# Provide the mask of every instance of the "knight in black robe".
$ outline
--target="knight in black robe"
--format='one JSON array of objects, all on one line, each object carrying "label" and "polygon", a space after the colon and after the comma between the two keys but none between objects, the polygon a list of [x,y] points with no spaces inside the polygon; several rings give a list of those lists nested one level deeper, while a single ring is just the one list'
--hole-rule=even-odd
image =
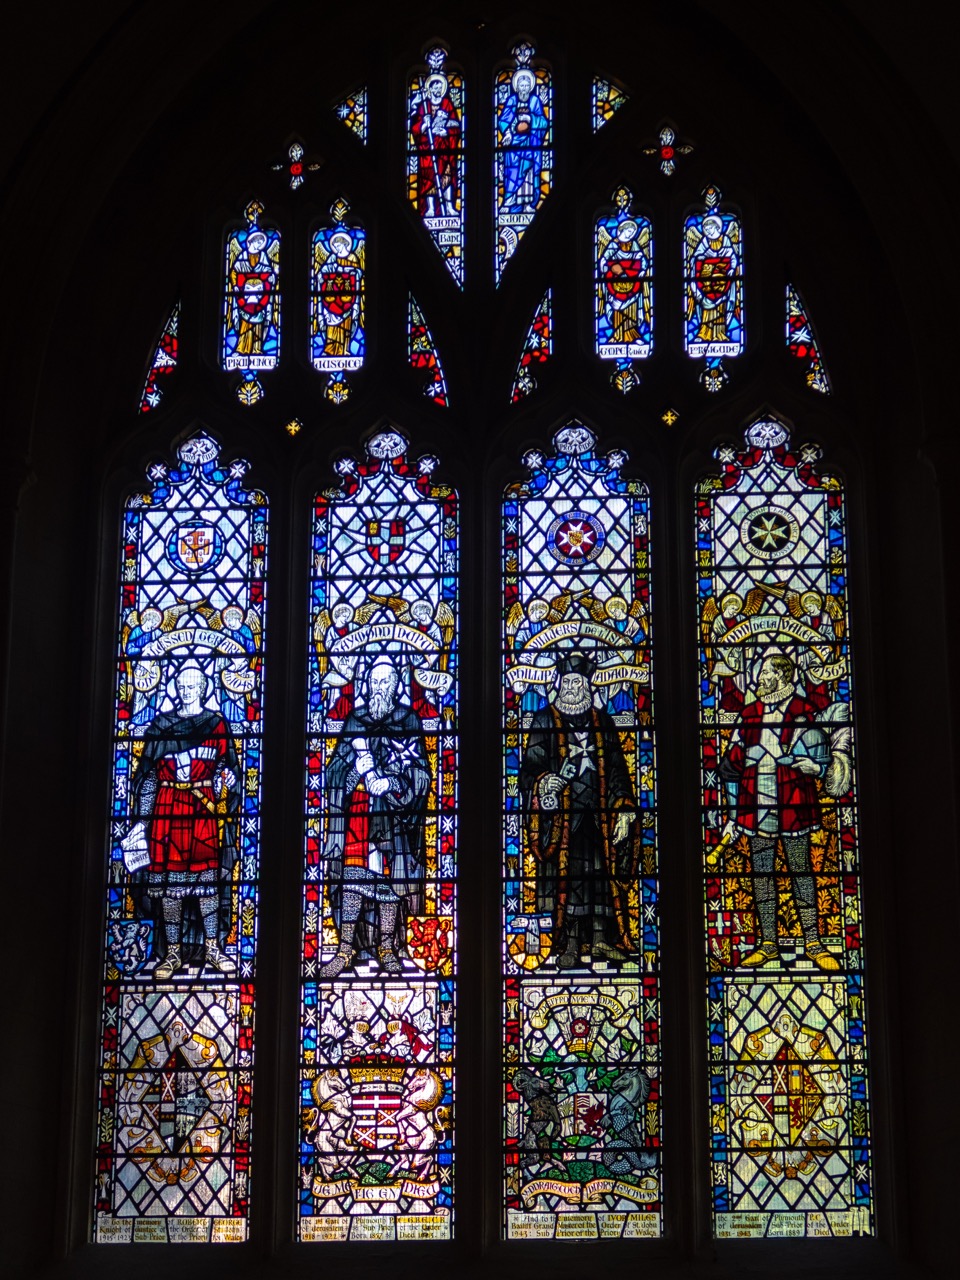
[{"label": "knight in black robe", "polygon": [[431,778],[420,719],[411,707],[398,701],[399,675],[389,660],[378,660],[368,677],[366,702],[349,713],[326,770],[327,831],[324,849],[325,874],[340,941],[338,951],[321,971],[322,978],[336,977],[360,955],[375,956],[383,973],[402,973],[400,953],[405,950],[406,917],[423,913],[425,861],[424,836],[425,813]]}]

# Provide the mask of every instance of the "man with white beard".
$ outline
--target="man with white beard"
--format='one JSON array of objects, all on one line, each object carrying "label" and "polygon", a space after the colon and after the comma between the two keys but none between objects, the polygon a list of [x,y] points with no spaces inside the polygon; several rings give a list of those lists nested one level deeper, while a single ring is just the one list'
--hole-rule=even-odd
[{"label": "man with white beard", "polygon": [[376,957],[381,973],[401,974],[407,914],[423,914],[424,822],[430,779],[421,723],[413,709],[399,701],[400,674],[387,658],[376,660],[367,679],[366,702],[349,713],[328,766],[326,778],[327,830],[324,850],[325,874],[340,941],[336,954],[320,971],[321,978],[334,978],[365,953]]}]

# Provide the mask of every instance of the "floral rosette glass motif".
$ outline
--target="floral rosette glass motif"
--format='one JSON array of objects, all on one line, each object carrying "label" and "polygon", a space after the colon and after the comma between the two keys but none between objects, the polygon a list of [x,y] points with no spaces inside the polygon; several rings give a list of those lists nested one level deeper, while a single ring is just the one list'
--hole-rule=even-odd
[{"label": "floral rosette glass motif", "polygon": [[458,704],[458,522],[456,493],[430,479],[438,460],[428,455],[408,463],[405,438],[391,429],[372,436],[365,461],[341,460],[342,485],[317,496],[313,524],[308,718],[301,1059],[300,1240],[443,1240],[452,1234]]},{"label": "floral rosette glass motif", "polygon": [[495,278],[498,285],[506,264],[517,248],[520,240],[553,186],[553,91],[551,74],[545,67],[533,64],[534,46],[522,41],[513,50],[514,63],[497,74],[494,86],[494,164]]},{"label": "floral rosette glass motif", "polygon": [[464,280],[463,252],[465,219],[464,190],[464,82],[461,73],[445,68],[446,51],[438,46],[427,54],[428,69],[413,76],[407,89],[407,188],[409,201],[417,211],[454,280],[462,287]]},{"label": "floral rosette glass motif", "polygon": [[702,481],[697,498],[702,754],[714,1226],[717,1237],[844,1237],[872,1232],[872,1178],[869,1142],[854,731],[843,490],[837,479],[819,471],[817,446],[793,447],[787,426],[768,416],[749,426],[744,449],[720,448],[721,472]]},{"label": "floral rosette glass motif", "polygon": [[556,434],[552,457],[533,450],[523,458],[531,477],[508,488],[503,507],[504,837],[504,1212],[508,1239],[580,1239],[659,1236],[661,1223],[658,886],[656,858],[655,774],[650,647],[649,501],[646,486],[619,475],[627,456],[620,451],[598,456],[594,433],[575,421]]},{"label": "floral rosette glass motif", "polygon": [[262,670],[267,507],[262,494],[242,488],[245,462],[222,463],[215,441],[201,431],[181,444],[173,468],[159,463],[147,471],[153,489],[129,498],[124,515],[115,712],[114,763],[108,871],[94,1238],[99,1242],[242,1241],[247,1236],[260,816]]}]

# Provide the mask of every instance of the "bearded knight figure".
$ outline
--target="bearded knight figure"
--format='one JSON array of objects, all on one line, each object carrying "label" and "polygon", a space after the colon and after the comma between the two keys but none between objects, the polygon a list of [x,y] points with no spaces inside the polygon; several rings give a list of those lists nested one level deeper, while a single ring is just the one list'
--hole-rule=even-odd
[{"label": "bearded knight figure", "polygon": [[422,914],[424,864],[424,819],[431,777],[423,740],[422,724],[413,708],[399,701],[400,674],[388,659],[378,659],[368,675],[365,704],[349,712],[327,768],[327,831],[324,853],[327,885],[339,934],[339,950],[320,972],[323,978],[336,977],[362,954],[374,955],[383,974],[401,974],[407,914]]}]

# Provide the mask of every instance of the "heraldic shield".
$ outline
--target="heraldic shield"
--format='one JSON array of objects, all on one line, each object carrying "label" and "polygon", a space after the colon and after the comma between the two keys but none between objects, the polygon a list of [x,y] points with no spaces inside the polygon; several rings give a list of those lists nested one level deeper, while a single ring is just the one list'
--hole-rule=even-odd
[{"label": "heraldic shield", "polygon": [[107,947],[110,964],[123,976],[131,977],[137,974],[147,962],[153,952],[153,921],[126,919],[109,921]]},{"label": "heraldic shield", "polygon": [[536,969],[550,957],[553,941],[553,916],[549,913],[524,914],[508,915],[506,929],[508,955],[519,967],[529,970]]},{"label": "heraldic shield", "polygon": [[729,292],[731,283],[731,263],[728,258],[720,256],[707,256],[697,260],[695,264],[695,277],[697,287],[704,297],[711,302],[717,302]]},{"label": "heraldic shield", "polygon": [[411,916],[407,918],[406,933],[408,955],[424,973],[436,972],[446,976],[452,973],[453,961],[452,956],[453,916]]}]

